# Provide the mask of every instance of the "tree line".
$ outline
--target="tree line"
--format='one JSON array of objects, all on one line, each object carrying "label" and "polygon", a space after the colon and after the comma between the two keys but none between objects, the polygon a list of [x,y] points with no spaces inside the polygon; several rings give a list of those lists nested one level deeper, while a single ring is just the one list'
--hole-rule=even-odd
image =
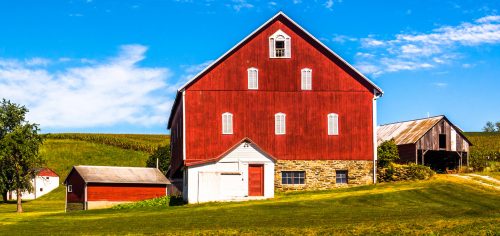
[{"label": "tree line", "polygon": [[22,205],[22,193],[26,191],[33,192],[33,187],[31,181],[35,177],[37,168],[41,167],[43,163],[42,159],[39,155],[39,149],[43,142],[43,138],[39,134],[40,130],[38,125],[27,121],[26,116],[28,109],[24,106],[13,103],[3,98],[0,104],[0,192],[5,203],[7,200],[7,194],[11,191],[15,191],[17,196],[17,212],[23,212]]},{"label": "tree line", "polygon": [[489,120],[483,128],[483,131],[486,132],[496,132],[500,133],[500,121],[498,121],[495,123],[494,123],[490,121]]}]

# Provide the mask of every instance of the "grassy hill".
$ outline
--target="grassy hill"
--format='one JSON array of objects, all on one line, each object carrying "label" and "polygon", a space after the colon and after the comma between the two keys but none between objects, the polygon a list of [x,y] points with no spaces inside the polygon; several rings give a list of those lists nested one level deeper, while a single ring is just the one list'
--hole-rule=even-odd
[{"label": "grassy hill", "polygon": [[[425,234],[500,235],[500,191],[473,181],[446,175],[439,175],[429,181],[389,183],[325,191],[286,193],[278,193],[275,199],[268,200],[230,203],[212,203],[171,207],[165,207],[130,209],[111,209],[64,213],[64,190],[63,186],[38,200],[24,202],[25,214],[15,214],[15,203],[0,204],[0,234],[28,235],[51,234],[234,234],[258,235],[263,234],[354,234],[360,235],[373,234]],[[165,144],[167,136],[156,136],[114,135],[64,134],[57,137],[47,137],[40,154],[46,159],[46,164],[57,172],[63,179],[74,164],[98,165],[144,166],[150,149],[139,150],[119,143],[131,143],[135,142],[152,147]],[[488,174],[500,180],[498,172]]]},{"label": "grassy hill", "polygon": [[52,198],[59,193],[51,194],[34,201],[25,203],[26,214],[15,214],[15,204],[0,204],[0,228],[3,234],[20,234],[27,235],[50,234],[220,234],[245,234],[250,235],[273,234],[279,235],[286,234],[347,234],[364,235],[368,234],[455,235],[500,235],[500,204],[499,191],[454,176],[439,175],[433,179],[426,181],[379,184],[375,185],[325,191],[279,194],[272,200],[227,203],[210,203],[206,204],[120,210],[112,209],[64,213],[64,199]]}]

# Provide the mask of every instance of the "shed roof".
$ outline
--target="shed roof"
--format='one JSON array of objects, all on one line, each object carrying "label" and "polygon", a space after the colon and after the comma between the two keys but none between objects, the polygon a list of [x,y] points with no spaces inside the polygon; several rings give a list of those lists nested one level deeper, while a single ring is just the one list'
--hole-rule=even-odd
[{"label": "shed roof", "polygon": [[377,141],[378,145],[387,140],[394,139],[396,145],[411,144],[416,142],[441,120],[446,117],[442,115],[438,116],[407,121],[388,124],[377,127]]},{"label": "shed roof", "polygon": [[78,166],[74,166],[71,172],[76,171],[83,179],[87,183],[124,183],[147,184],[170,184],[170,182],[159,170],[155,168],[137,167],[127,167],[105,166],[85,166],[82,165]]}]

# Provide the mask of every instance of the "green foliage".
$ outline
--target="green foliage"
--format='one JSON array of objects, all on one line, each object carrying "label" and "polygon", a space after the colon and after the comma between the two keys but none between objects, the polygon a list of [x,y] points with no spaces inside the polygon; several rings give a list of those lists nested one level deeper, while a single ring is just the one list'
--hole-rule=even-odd
[{"label": "green foliage", "polygon": [[497,131],[494,124],[492,123],[494,122],[488,121],[483,128],[483,131],[486,132],[495,132]]},{"label": "green foliage", "polygon": [[25,107],[15,104],[3,99],[0,105],[0,173],[0,189],[3,197],[5,198],[6,192],[15,189],[18,195],[17,207],[17,212],[23,212],[22,207],[22,203],[20,193],[24,191],[32,191],[31,179],[35,176],[35,169],[41,166],[43,162],[39,155],[39,149],[43,141],[42,137],[38,134],[40,130],[36,124],[30,124],[25,120],[25,116],[28,111]]},{"label": "green foliage", "polygon": [[500,161],[500,133],[476,132],[470,132],[465,134],[472,143],[474,145],[470,147],[469,160],[469,166],[473,168],[474,171],[482,171],[487,168],[494,163]]},{"label": "green foliage", "polygon": [[164,146],[169,144],[170,135],[153,135],[131,134],[99,134],[77,133],[62,133],[60,134],[47,134],[44,136],[48,139],[69,139],[78,140],[95,143],[108,145],[118,147],[123,149],[127,149],[146,152],[151,154],[160,146]]},{"label": "green foliage", "polygon": [[131,203],[125,204],[121,204],[111,207],[114,209],[132,209],[136,208],[155,207],[168,207],[170,204],[170,200],[169,196],[165,196],[163,197],[157,198]]},{"label": "green foliage", "polygon": [[379,168],[383,168],[388,166],[391,163],[399,159],[398,149],[396,144],[393,139],[385,141],[378,146],[377,151],[378,158],[378,162],[377,164]]},{"label": "green foliage", "polygon": [[[323,191],[280,193],[273,199],[256,201],[196,204],[173,207],[92,210],[83,212],[64,213],[64,191],[51,193],[39,199],[25,203],[26,213],[21,215],[11,212],[15,205],[9,204],[0,204],[0,224],[1,234],[10,235],[46,235],[57,234],[94,235],[163,235],[167,234],[188,235],[378,235],[498,235],[500,231],[499,217],[500,205],[498,191],[450,175],[437,175],[432,179],[425,181],[398,182]],[[61,198],[52,198],[52,194],[60,194]]]},{"label": "green foliage", "polygon": [[149,167],[156,167],[157,161],[158,159],[159,169],[162,173],[166,175],[166,173],[170,165],[171,155],[170,145],[165,145],[167,146],[158,147],[153,154],[149,156],[148,160],[146,162],[146,166]]},{"label": "green foliage", "polygon": [[386,168],[382,168],[378,169],[377,178],[379,182],[392,182],[396,181],[417,180],[424,180],[428,179],[436,173],[427,166],[419,165],[412,163],[405,165],[401,165],[390,163]]}]

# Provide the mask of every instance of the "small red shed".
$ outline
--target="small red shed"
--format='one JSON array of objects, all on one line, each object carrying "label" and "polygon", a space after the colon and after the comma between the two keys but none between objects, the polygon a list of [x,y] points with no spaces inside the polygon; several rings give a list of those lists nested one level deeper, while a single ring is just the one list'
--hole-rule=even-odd
[{"label": "small red shed", "polygon": [[156,168],[128,167],[100,166],[74,166],[66,178],[64,182],[66,186],[66,211],[77,210],[84,210],[111,207],[113,205],[161,197],[167,195],[167,187],[170,183],[166,177]]}]

